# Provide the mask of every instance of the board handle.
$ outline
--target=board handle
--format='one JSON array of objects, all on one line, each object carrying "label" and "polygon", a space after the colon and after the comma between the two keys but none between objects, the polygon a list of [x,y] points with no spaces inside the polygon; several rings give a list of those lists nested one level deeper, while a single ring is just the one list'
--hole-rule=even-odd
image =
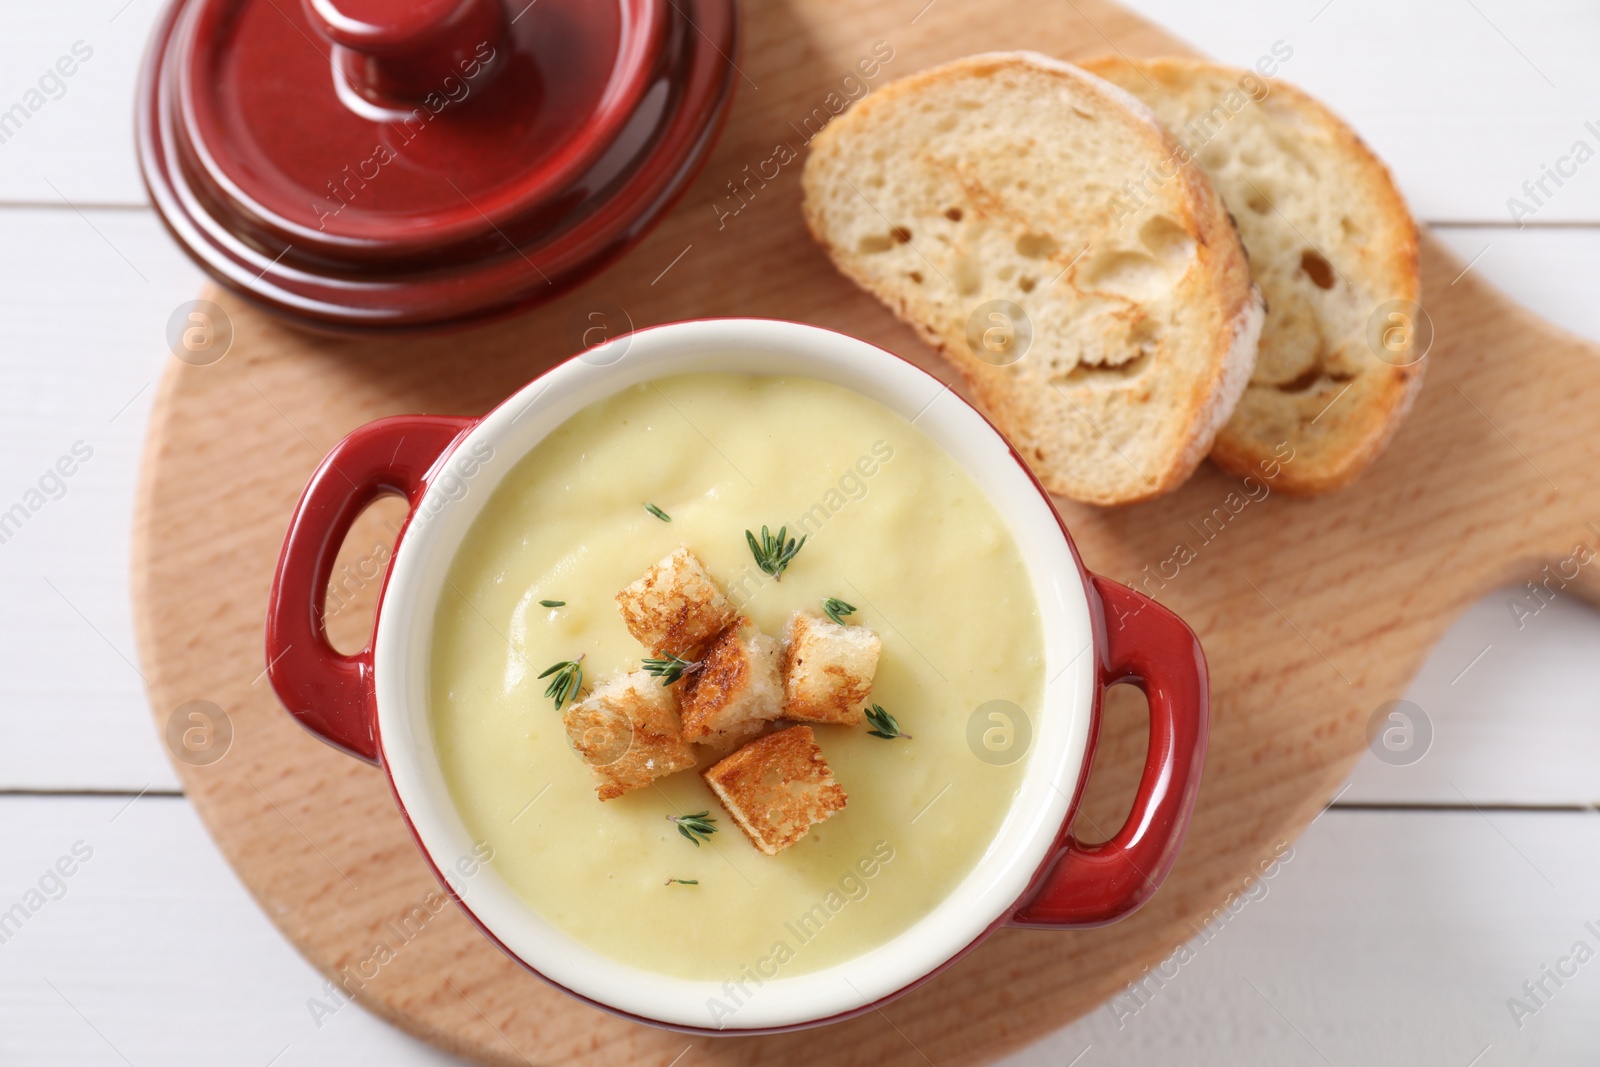
[{"label": "board handle", "polygon": [[1102,844],[1087,845],[1074,838],[1068,826],[1036,887],[1013,912],[1009,921],[1014,926],[1089,927],[1109,924],[1133,912],[1150,898],[1170,871],[1189,823],[1197,794],[1209,730],[1209,686],[1207,665],[1197,637],[1176,615],[1152,600],[1117,582],[1090,576],[1101,606],[1100,689],[1128,681],[1145,691],[1149,707],[1149,744],[1146,762],[1130,814],[1118,832]]},{"label": "board handle", "polygon": [[271,588],[265,632],[267,674],[283,706],[311,733],[344,752],[376,765],[380,761],[376,725],[372,643],[353,655],[341,654],[329,643],[324,622],[327,589],[338,552],[357,516],[380,495],[405,496],[413,513],[428,486],[430,474],[452,445],[477,422],[469,418],[437,416],[401,416],[378,420],[358,428],[334,446],[311,477],[290,521]]}]

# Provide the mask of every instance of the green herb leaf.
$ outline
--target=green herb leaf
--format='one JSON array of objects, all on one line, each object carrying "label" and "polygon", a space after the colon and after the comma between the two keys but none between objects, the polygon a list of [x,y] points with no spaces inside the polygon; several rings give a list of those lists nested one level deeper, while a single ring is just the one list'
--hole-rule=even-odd
[{"label": "green herb leaf", "polygon": [[554,700],[556,710],[560,711],[563,705],[576,698],[582,686],[583,678],[582,660],[586,654],[582,654],[575,661],[564,661],[556,663],[541,673],[537,678],[542,679],[554,675],[545,692],[545,696]]},{"label": "green herb leaf", "polygon": [[835,624],[844,625],[843,617],[854,613],[857,609],[852,605],[838,598],[829,597],[823,600],[823,611]]},{"label": "green herb leaf", "polygon": [[763,525],[759,542],[750,529],[745,531],[748,543],[758,567],[776,580],[781,581],[781,576],[807,539],[809,534],[797,540],[787,537],[787,527],[781,527],[776,536],[772,535],[767,527]]},{"label": "green herb leaf", "polygon": [[661,521],[670,523],[672,519],[666,512],[656,505],[652,503],[645,503],[644,506],[648,512]]},{"label": "green herb leaf", "polygon": [[896,719],[879,705],[874,703],[865,712],[865,717],[873,729],[868,731],[870,736],[891,740],[900,738],[911,739],[911,735],[902,731]]},{"label": "green herb leaf", "polygon": [[553,600],[548,599],[539,601],[540,606],[551,608],[556,608],[565,606],[566,602],[562,600]]},{"label": "green herb leaf", "polygon": [[700,884],[698,880],[692,879],[670,878],[664,883],[669,886],[673,884],[696,886]]},{"label": "green herb leaf", "polygon": [[701,661],[692,661],[670,654],[663,658],[647,658],[642,661],[642,667],[647,673],[662,679],[662,686],[671,685],[686,673],[692,673],[701,666]]},{"label": "green herb leaf", "polygon": [[698,847],[702,841],[709,841],[711,834],[716,832],[715,817],[709,817],[708,810],[690,815],[680,816],[667,816],[668,821],[672,822],[677,826],[679,833]]}]

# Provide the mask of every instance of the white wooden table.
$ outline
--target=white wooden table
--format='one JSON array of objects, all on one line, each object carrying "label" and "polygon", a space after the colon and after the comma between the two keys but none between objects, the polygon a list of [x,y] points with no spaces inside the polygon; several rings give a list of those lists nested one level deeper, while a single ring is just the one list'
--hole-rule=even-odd
[{"label": "white wooden table", "polygon": [[[201,281],[147,208],[131,150],[132,81],[159,0],[11,0],[0,47],[0,109],[41,103],[0,145],[0,512],[23,502],[28,518],[0,541],[0,913],[15,917],[0,929],[0,1064],[436,1064],[453,1062],[353,1007],[317,1021],[306,1005],[323,983],[272,927],[220,858],[182,795],[145,710],[127,597],[128,526],[137,461],[168,315]],[[1134,992],[1006,1062],[1013,1067],[1120,1064],[1596,1064],[1600,1044],[1600,615],[1561,599],[1519,626],[1502,593],[1477,606],[1452,629],[1409,692],[1435,733],[1426,757],[1403,767],[1368,759],[1276,870]],[[1481,273],[1551,320],[1600,341],[1600,161],[1588,162],[1519,227],[1506,202],[1581,139],[1600,147],[1585,121],[1600,120],[1600,8],[1582,0],[1220,0],[1131,0],[1131,5],[1218,57],[1246,66],[1280,39],[1294,49],[1282,72],[1340,110],[1391,164],[1415,211]],[[45,473],[76,445],[91,457],[59,485]],[[39,81],[76,44],[81,61],[69,79]],[[1040,0],[1041,18],[1078,19],[1072,0]]]}]

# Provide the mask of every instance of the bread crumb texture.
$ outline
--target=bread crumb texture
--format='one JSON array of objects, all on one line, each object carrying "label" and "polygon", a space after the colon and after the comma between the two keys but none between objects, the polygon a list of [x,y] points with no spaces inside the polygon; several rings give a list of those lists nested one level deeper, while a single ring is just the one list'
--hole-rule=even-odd
[{"label": "bread crumb texture", "polygon": [[681,738],[676,698],[654,678],[642,670],[612,678],[594,690],[589,697],[567,708],[562,721],[572,748],[594,773],[598,797],[605,801],[646,786],[657,779],[696,766],[698,757]]},{"label": "bread crumb texture", "polygon": [[761,632],[743,618],[713,641],[694,670],[682,683],[681,708],[684,740],[715,745],[728,745],[751,737],[784,711],[780,648],[777,640]]},{"label": "bread crumb texture", "polygon": [[1133,62],[1110,56],[1085,66],[1143,100],[1195,154],[1233,214],[1268,308],[1254,371],[1238,408],[1219,436],[1212,458],[1235,474],[1260,476],[1265,464],[1286,459],[1273,487],[1306,494],[1337,488],[1354,479],[1381,453],[1421,386],[1424,364],[1395,365],[1407,357],[1380,359],[1369,340],[1369,323],[1382,306],[1394,300],[1414,305],[1419,298],[1417,228],[1387,170],[1353,131],[1326,107],[1290,85],[1205,61],[1169,57]]},{"label": "bread crumb texture", "polygon": [[758,849],[771,857],[805,838],[811,828],[845,807],[847,800],[844,790],[836,783],[809,726],[793,726],[755,740],[708,769],[703,777],[739,826]]},{"label": "bread crumb texture", "polygon": [[1179,486],[1205,455],[1249,380],[1262,313],[1240,242],[1221,200],[1199,167],[1175,165],[1181,149],[1146,107],[1120,89],[1077,68],[1028,52],[969,57],[886,85],[864,98],[814,138],[803,179],[807,224],[843,273],[885,302],[956,366],[978,403],[1012,441],[1052,492],[1109,505],[1147,498]]},{"label": "bread crumb texture", "polygon": [[784,661],[785,697],[784,717],[791,720],[856,726],[863,722],[863,711],[870,694],[882,643],[874,631],[862,626],[845,626],[797,611],[786,624]]},{"label": "bread crumb texture", "polygon": [[735,610],[697,557],[687,548],[681,547],[648,569],[643,576],[619,592],[616,599],[629,633],[655,655],[694,655],[738,618]]}]

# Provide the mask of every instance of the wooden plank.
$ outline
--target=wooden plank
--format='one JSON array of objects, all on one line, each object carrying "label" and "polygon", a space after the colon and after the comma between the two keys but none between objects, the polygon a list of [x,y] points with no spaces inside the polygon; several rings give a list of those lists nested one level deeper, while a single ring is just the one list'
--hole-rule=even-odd
[{"label": "wooden plank", "polygon": [[162,0],[78,0],[68,3],[14,5],[7,13],[6,33],[0,39],[0,112],[12,113],[12,120],[0,127],[0,202],[58,205],[141,204],[147,202],[133,154],[132,88],[150,29],[166,5]]},{"label": "wooden plank", "polygon": [[[1584,938],[1600,949],[1582,923],[1600,918],[1600,817],[1558,814],[1462,814],[1339,812],[1325,814],[1255,889],[1188,943],[1192,957],[1145,981],[1143,1002],[1129,993],[1028,1050],[1001,1061],[1004,1067],[1064,1067],[1090,1045],[1079,1065],[1324,1064],[1293,1029],[1303,1031],[1334,1063],[1463,1066],[1487,1044],[1494,1049],[1480,1064],[1586,1063],[1600,1019],[1600,965],[1591,961],[1518,1030],[1504,1002]],[[106,1041],[133,1063],[204,1067],[219,1063],[311,1067],[377,1062],[403,1067],[435,1067],[458,1062],[396,1031],[353,1004],[315,1021],[306,1001],[325,997],[322,978],[284,942],[212,848],[188,803],[178,799],[79,799],[0,798],[0,912],[12,906],[78,840],[95,851],[66,882],[66,895],[45,905],[0,947],[0,1062],[89,1067],[122,1062]],[[1515,849],[1557,883],[1553,891]],[[705,1064],[690,1055],[678,1067]]]},{"label": "wooden plank", "polygon": [[[388,1026],[349,1002],[333,1002],[322,978],[283,940],[216,854],[187,801],[147,796],[131,803],[128,798],[0,798],[0,917],[21,902],[30,912],[0,925],[0,1063],[90,1067],[123,1063],[202,1067],[218,1064],[275,1066],[387,1062],[404,1067],[439,1067],[458,1062]],[[310,1010],[312,1001],[333,1005],[331,1012]],[[74,873],[59,878],[63,860]]]},{"label": "wooden plank", "polygon": [[[135,656],[127,607],[127,515],[153,379],[166,358],[161,330],[171,309],[197,291],[200,275],[175,248],[149,212],[0,209],[0,243],[32,251],[30,260],[11,263],[0,292],[0,486],[11,505],[78,439],[96,450],[59,502],[51,502],[0,547],[0,729],[17,743],[0,748],[0,788],[177,788],[177,781],[144,716],[142,682],[122,658]],[[1442,730],[1425,762],[1398,770],[1370,760],[1358,770],[1348,800],[1459,803],[1452,781],[1477,800],[1510,803],[1588,803],[1600,795],[1600,770],[1582,756],[1600,744],[1588,658],[1569,654],[1594,637],[1592,615],[1574,601],[1565,602],[1518,631],[1504,595],[1496,595],[1447,635],[1407,696],[1429,710]],[[1435,232],[1480,275],[1560,326],[1600,341],[1600,304],[1589,298],[1588,280],[1600,275],[1600,231],[1442,228]],[[1497,633],[1515,637],[1473,667],[1472,685],[1449,682]],[[62,323],[72,322],[76,341],[62,345]],[[1548,747],[1551,736],[1572,742]]]},{"label": "wooden plank", "polygon": [[1471,274],[1479,276],[1523,307],[1551,323],[1584,338],[1600,341],[1600,304],[1594,300],[1591,281],[1600,269],[1600,242],[1596,238],[1596,230],[1588,228],[1535,228],[1435,226],[1431,231],[1466,264],[1471,264]]},{"label": "wooden plank", "polygon": [[1554,167],[1580,138],[1599,151],[1600,117],[1600,71],[1592,61],[1592,45],[1600,31],[1600,10],[1582,0],[1490,0],[1395,3],[1378,0],[1238,0],[1201,4],[1172,0],[1139,0],[1129,5],[1208,54],[1247,67],[1280,39],[1295,50],[1281,74],[1321,98],[1346,118],[1389,164],[1418,217],[1431,221],[1567,223],[1600,221],[1600,162],[1591,159],[1560,187],[1549,182],[1534,215],[1512,217],[1506,202],[1513,195],[1531,203],[1521,185],[1541,178],[1544,163]]},{"label": "wooden plank", "polygon": [[[1582,0],[1478,0],[1474,5],[1447,0],[1395,4],[1372,0],[1225,0],[1201,5],[1174,0],[1139,0],[1129,5],[1202,51],[1247,66],[1280,38],[1296,50],[1283,71],[1346,116],[1392,165],[1420,218],[1501,223],[1509,219],[1505,200],[1569,150],[1589,119],[1600,119],[1600,75],[1587,54],[1600,28],[1600,13]],[[164,5],[156,0],[81,0],[75,3],[21,5],[8,15],[8,34],[0,43],[0,110],[22,100],[44,72],[81,39],[95,54],[67,83],[67,92],[30,115],[23,131],[0,146],[0,202],[140,203],[145,199],[131,151],[130,91],[149,28]],[[1586,166],[1535,215],[1534,222],[1600,222],[1600,170]],[[1067,4],[1048,17],[1081,25],[1080,16]],[[999,43],[1011,47],[1039,45],[1031,34]]]},{"label": "wooden plank", "polygon": [[174,788],[177,783],[149,725],[127,603],[128,520],[138,459],[155,380],[167,355],[163,338],[169,314],[194,294],[200,275],[169,241],[149,211],[0,210],[0,245],[11,251],[0,292],[0,513],[20,505],[26,514],[0,528],[0,729],[12,742],[0,747],[0,786],[7,788]]},{"label": "wooden plank", "polygon": [[[1006,1067],[1062,1067],[1091,1046],[1081,1065],[1224,1067],[1247,1064],[1319,1067],[1335,1064],[1453,1067],[1591,1063],[1600,1022],[1600,962],[1576,963],[1571,957],[1579,941],[1599,959],[1600,819],[1593,814],[1334,812],[1323,816],[1263,878],[1177,955],[1094,1013],[1018,1056],[1000,1062]],[[1569,973],[1560,987],[1542,975],[1546,965]],[[1522,983],[1542,981],[1549,994],[1531,998]],[[1512,1013],[1511,997],[1534,1011]]]},{"label": "wooden plank", "polygon": [[[1491,594],[1468,610],[1437,645],[1404,697],[1410,706],[1395,709],[1393,745],[1387,750],[1380,735],[1338,799],[1346,803],[1479,804],[1563,805],[1600,803],[1600,668],[1600,614],[1568,592],[1556,589],[1534,595],[1524,586],[1510,586]],[[1540,567],[1528,566],[1527,580],[1541,582]],[[1405,736],[1412,724],[1427,742]],[[1589,542],[1600,548],[1600,536],[1590,534]]]}]

